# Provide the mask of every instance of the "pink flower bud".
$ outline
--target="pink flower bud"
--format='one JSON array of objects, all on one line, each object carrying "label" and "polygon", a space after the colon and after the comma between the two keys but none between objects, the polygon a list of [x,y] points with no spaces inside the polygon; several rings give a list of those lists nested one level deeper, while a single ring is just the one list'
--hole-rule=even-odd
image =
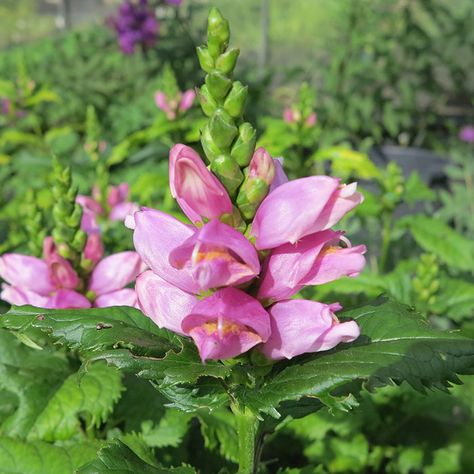
[{"label": "pink flower bud", "polygon": [[90,233],[88,237],[86,245],[84,249],[84,257],[89,260],[90,260],[95,264],[103,258],[104,253],[104,249],[101,240],[100,233]]},{"label": "pink flower bud", "polygon": [[312,127],[316,124],[317,120],[317,114],[314,112],[312,112],[306,119],[305,123],[308,127]]},{"label": "pink flower bud", "polygon": [[194,90],[190,89],[190,90],[185,91],[182,96],[179,105],[179,110],[183,112],[187,110],[192,107],[194,100],[196,95]]},{"label": "pink flower bud", "polygon": [[254,153],[249,166],[249,178],[259,178],[263,180],[267,185],[271,184],[275,176],[275,165],[273,160],[269,153],[262,147],[259,147]]},{"label": "pink flower bud", "polygon": [[49,276],[51,281],[55,286],[57,288],[75,289],[80,283],[79,278],[69,262],[58,254],[54,241],[52,237],[46,237],[43,244],[43,255],[49,270]]},{"label": "pink flower bud", "polygon": [[296,121],[294,115],[293,110],[289,107],[288,107],[284,109],[283,113],[283,117],[284,121],[290,124],[294,123]]},{"label": "pink flower bud", "polygon": [[232,204],[225,188],[220,182],[207,168],[197,153],[192,148],[179,144],[173,147],[170,152],[169,170],[171,195],[178,201],[180,206],[191,221],[195,222],[200,222],[203,218],[212,219],[218,219],[224,214],[232,212]]}]

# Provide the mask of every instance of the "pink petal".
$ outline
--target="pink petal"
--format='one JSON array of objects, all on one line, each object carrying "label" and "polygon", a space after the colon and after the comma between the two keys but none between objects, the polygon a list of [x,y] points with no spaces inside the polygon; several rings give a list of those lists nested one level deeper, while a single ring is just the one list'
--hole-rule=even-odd
[{"label": "pink petal", "polygon": [[88,236],[85,248],[84,249],[84,257],[89,260],[90,260],[95,264],[103,258],[104,252],[103,243],[102,245],[101,237],[99,233],[92,233],[88,235]]},{"label": "pink petal", "polygon": [[326,244],[339,237],[340,233],[331,230],[327,230],[303,237],[300,241],[295,244],[285,244],[273,249],[265,262],[264,270],[262,279],[258,294],[258,299],[276,300],[287,299],[299,291],[303,287],[302,283],[314,266],[321,251]]},{"label": "pink petal", "polygon": [[19,306],[26,305],[30,305],[41,308],[46,308],[49,297],[47,296],[41,295],[27,289],[3,284],[1,293],[0,294],[0,298],[5,301],[13,305]]},{"label": "pink petal", "polygon": [[274,160],[275,170],[275,176],[270,186],[269,191],[270,192],[274,191],[276,188],[289,181],[287,176],[283,168],[283,158],[279,157],[272,159]]},{"label": "pink petal", "polygon": [[191,311],[198,300],[195,296],[185,292],[167,282],[151,271],[147,271],[138,276],[136,283],[136,292],[138,297],[139,305],[143,312],[155,322],[159,327],[163,327],[179,334],[184,334],[181,328],[182,321]]},{"label": "pink petal", "polygon": [[135,203],[131,202],[123,202],[115,205],[111,210],[109,214],[109,219],[112,221],[124,221],[128,215],[132,215],[136,212],[140,210],[139,206]]},{"label": "pink petal", "polygon": [[166,112],[170,112],[170,107],[169,107],[166,95],[161,91],[157,91],[154,96],[157,107]]},{"label": "pink petal", "polygon": [[111,255],[100,261],[94,269],[90,278],[89,289],[99,295],[109,293],[123,288],[134,281],[140,270],[141,264],[140,256],[135,252],[128,251]]},{"label": "pink petal", "polygon": [[270,154],[262,146],[255,151],[249,164],[248,177],[251,178],[259,178],[263,180],[267,185],[271,185],[275,177],[276,172],[275,169],[275,162],[272,158]]},{"label": "pink petal", "polygon": [[207,359],[221,359],[233,357],[248,350],[257,344],[270,338],[270,326],[269,315],[258,301],[241,290],[233,288],[225,288],[198,302],[187,317],[182,322],[182,330],[194,339],[203,361]]},{"label": "pink petal", "polygon": [[50,278],[48,266],[43,260],[30,256],[20,254],[6,253],[0,257],[0,277],[12,285],[22,289],[32,291],[41,295],[47,295],[56,288]]},{"label": "pink petal", "polygon": [[76,200],[77,203],[80,204],[83,209],[91,212],[95,214],[102,214],[104,211],[102,207],[97,201],[90,197],[82,195],[77,195]]},{"label": "pink petal", "polygon": [[365,265],[365,259],[364,255],[367,248],[363,245],[358,246],[346,248],[336,247],[331,247],[327,250],[322,252],[317,258],[314,266],[301,282],[302,285],[320,285],[340,278],[345,276],[352,277],[357,277]]},{"label": "pink petal", "polygon": [[172,195],[177,201],[183,211],[192,222],[200,222],[203,218],[212,219],[218,219],[221,215],[232,212],[232,204],[227,192],[222,184],[207,168],[197,153],[191,148],[181,144],[177,144],[170,150],[169,169],[170,189]]},{"label": "pink petal", "polygon": [[87,298],[81,294],[75,291],[68,289],[60,289],[51,295],[47,302],[45,306],[46,308],[57,309],[69,309],[90,308],[91,304]]},{"label": "pink petal", "polygon": [[258,250],[273,248],[288,242],[294,243],[306,235],[326,228],[314,229],[317,220],[339,185],[339,179],[323,176],[314,176],[290,181],[278,187],[266,197],[258,209],[252,225],[252,232],[256,239],[256,246]]},{"label": "pink petal", "polygon": [[200,288],[187,268],[180,270],[173,268],[169,262],[169,256],[172,250],[181,245],[195,232],[195,229],[182,223],[174,218],[164,213],[154,210],[143,210],[134,214],[135,229],[133,238],[135,248],[144,262],[151,270],[162,278],[185,291],[192,293],[197,293]]},{"label": "pink petal", "polygon": [[312,112],[307,118],[305,122],[308,127],[311,127],[315,125],[317,121],[317,114],[314,112]]},{"label": "pink petal", "polygon": [[185,91],[182,96],[181,100],[179,104],[179,110],[181,111],[185,111],[192,107],[196,94],[195,94],[194,90],[190,89],[190,90]]},{"label": "pink petal", "polygon": [[111,186],[109,190],[107,198],[107,202],[110,207],[113,207],[117,205],[126,201],[128,197],[129,193],[129,187],[128,183],[122,183],[117,186]]},{"label": "pink petal", "polygon": [[285,358],[290,359],[304,353],[321,351],[331,349],[341,342],[350,342],[356,339],[361,333],[355,321],[339,323],[332,311],[340,309],[339,305],[327,305],[313,301],[297,299],[277,303],[270,308],[271,324],[271,336],[261,349],[268,358],[275,360]]},{"label": "pink petal", "polygon": [[258,275],[260,268],[258,256],[254,247],[242,234],[231,227],[214,219],[198,230],[180,246],[175,248],[170,254],[169,261],[176,268],[187,268],[193,275],[201,291],[224,286],[237,285],[246,282]]},{"label": "pink petal", "polygon": [[108,293],[100,295],[96,298],[94,303],[94,307],[100,307],[123,306],[138,307],[137,295],[134,289],[128,288],[123,288],[125,289],[118,290]]},{"label": "pink petal", "polygon": [[290,124],[295,122],[296,118],[295,120],[294,114],[291,108],[288,107],[284,109],[283,114],[283,118],[285,122],[290,123]]}]

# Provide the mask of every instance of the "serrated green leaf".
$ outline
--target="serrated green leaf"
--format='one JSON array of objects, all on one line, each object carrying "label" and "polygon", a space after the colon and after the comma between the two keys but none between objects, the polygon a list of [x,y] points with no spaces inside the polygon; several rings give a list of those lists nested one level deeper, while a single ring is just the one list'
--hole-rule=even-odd
[{"label": "serrated green leaf", "polygon": [[474,340],[454,333],[437,331],[429,327],[421,316],[405,306],[394,302],[387,302],[374,306],[367,306],[344,313],[343,316],[356,320],[361,329],[361,336],[352,344],[342,344],[330,351],[303,356],[288,362],[281,362],[275,365],[274,371],[262,386],[254,391],[243,387],[238,390],[237,394],[244,404],[256,412],[260,411],[271,413],[282,401],[297,399],[305,396],[316,397],[326,403],[328,395],[333,394],[336,389],[339,396],[354,392],[354,384],[346,392],[343,387],[358,380],[363,382],[370,388],[405,381],[418,390],[423,391],[425,387],[434,387],[444,390],[452,383],[460,383],[455,373],[462,373],[474,367]]},{"label": "serrated green leaf", "polygon": [[73,474],[79,467],[95,458],[97,449],[101,445],[96,442],[88,442],[76,443],[66,446],[56,446],[40,441],[31,442],[27,443],[17,439],[4,437],[0,439],[0,474]]},{"label": "serrated green leaf", "polygon": [[454,268],[472,272],[474,268],[474,243],[470,240],[463,236],[441,221],[424,215],[414,215],[405,217],[399,221],[398,226],[407,227],[410,231],[417,244],[427,252],[435,254],[442,262]]},{"label": "serrated green leaf", "polygon": [[122,474],[195,474],[195,470],[189,467],[167,468],[157,467],[157,465],[152,465],[144,461],[123,443],[119,441],[117,441],[104,448],[99,451],[97,459],[81,467],[77,472],[79,474],[105,474],[107,473]]},{"label": "serrated green leaf", "polygon": [[157,447],[159,448],[169,446],[175,447],[179,445],[181,441],[187,432],[189,423],[192,418],[192,415],[173,409],[167,409],[164,415],[157,425],[153,426],[152,422],[146,422],[142,424],[142,437],[149,447]]},{"label": "serrated green leaf", "polygon": [[84,374],[76,373],[70,375],[48,401],[44,410],[40,413],[29,434],[29,439],[41,439],[46,441],[67,440],[74,436],[80,428],[80,417],[84,420],[87,429],[98,426],[106,420],[120,396],[122,388],[120,371],[113,367],[109,367],[104,364],[97,363],[89,366]]}]

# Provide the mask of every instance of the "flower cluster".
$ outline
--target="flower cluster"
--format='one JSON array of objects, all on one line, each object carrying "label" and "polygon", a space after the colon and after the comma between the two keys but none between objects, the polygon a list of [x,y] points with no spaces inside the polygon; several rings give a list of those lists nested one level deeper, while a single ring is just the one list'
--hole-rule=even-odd
[{"label": "flower cluster", "polygon": [[157,91],[154,96],[157,107],[163,111],[166,115],[169,120],[175,120],[179,114],[183,113],[192,107],[194,100],[196,96],[195,91],[191,89],[183,92],[178,92],[175,97],[170,98],[162,91]]},{"label": "flower cluster", "polygon": [[283,111],[283,120],[289,124],[296,124],[300,123],[304,125],[309,128],[313,127],[317,121],[317,114],[313,110],[310,114],[305,117],[303,117],[301,113],[297,108],[293,107],[286,107]]},{"label": "flower cluster", "polygon": [[152,47],[156,42],[159,31],[159,24],[154,12],[148,5],[148,0],[139,0],[135,1],[130,0],[126,0],[119,8],[116,18],[109,18],[108,23],[114,28],[118,35],[119,46],[124,54],[133,54],[137,46],[144,48]]},{"label": "flower cluster", "polygon": [[[270,359],[291,358],[303,353],[330,349],[341,342],[353,341],[360,333],[355,321],[339,322],[334,313],[342,308],[336,303],[330,305],[292,297],[307,285],[318,285],[346,276],[357,276],[365,264],[365,246],[352,247],[342,233],[331,229],[344,215],[362,201],[355,184],[341,185],[338,179],[326,176],[316,176],[288,181],[278,160],[273,159],[262,147],[255,151],[238,195],[247,197],[263,189],[270,192],[264,199],[248,200],[260,203],[249,215],[255,216],[248,226],[239,214],[225,188],[194,150],[184,145],[175,145],[170,152],[169,174],[171,193],[193,225],[188,225],[160,211],[144,208],[126,219],[126,225],[134,230],[134,247],[149,269],[137,277],[136,290],[140,307],[159,326],[192,337],[198,348],[202,360],[232,358],[256,346]],[[240,202],[239,209],[246,209],[245,202]]]},{"label": "flower cluster", "polygon": [[99,231],[98,218],[105,216],[112,221],[124,221],[127,215],[131,214],[139,209],[136,203],[128,201],[129,197],[129,186],[126,182],[119,185],[110,187],[107,196],[106,204],[107,210],[100,203],[100,191],[96,188],[93,189],[92,197],[81,195],[77,195],[76,202],[81,205],[83,212],[82,217],[81,228],[89,234],[93,234]]},{"label": "flower cluster", "polygon": [[138,254],[134,252],[122,252],[103,258],[103,249],[98,236],[90,236],[84,251],[84,257],[92,262],[95,267],[90,275],[84,281],[73,268],[70,262],[61,256],[52,238],[48,236],[44,241],[42,259],[31,256],[13,253],[5,254],[0,257],[0,277],[6,281],[2,288],[1,298],[11,304],[20,305],[28,304],[42,308],[75,308],[104,307],[120,305],[133,306],[138,305],[134,289],[125,287],[134,281],[142,267]]}]

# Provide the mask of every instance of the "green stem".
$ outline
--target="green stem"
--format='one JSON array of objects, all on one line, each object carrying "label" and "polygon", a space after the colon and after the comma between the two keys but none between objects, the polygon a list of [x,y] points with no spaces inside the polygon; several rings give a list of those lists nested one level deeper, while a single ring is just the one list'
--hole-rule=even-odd
[{"label": "green stem", "polygon": [[258,464],[257,455],[257,438],[259,422],[254,414],[250,412],[247,408],[242,408],[235,405],[231,407],[235,417],[238,439],[239,457],[238,455],[239,465],[238,474],[255,474]]},{"label": "green stem", "polygon": [[393,212],[389,211],[383,215],[382,245],[379,263],[379,273],[383,273],[385,270],[387,262],[390,243],[391,237]]}]

